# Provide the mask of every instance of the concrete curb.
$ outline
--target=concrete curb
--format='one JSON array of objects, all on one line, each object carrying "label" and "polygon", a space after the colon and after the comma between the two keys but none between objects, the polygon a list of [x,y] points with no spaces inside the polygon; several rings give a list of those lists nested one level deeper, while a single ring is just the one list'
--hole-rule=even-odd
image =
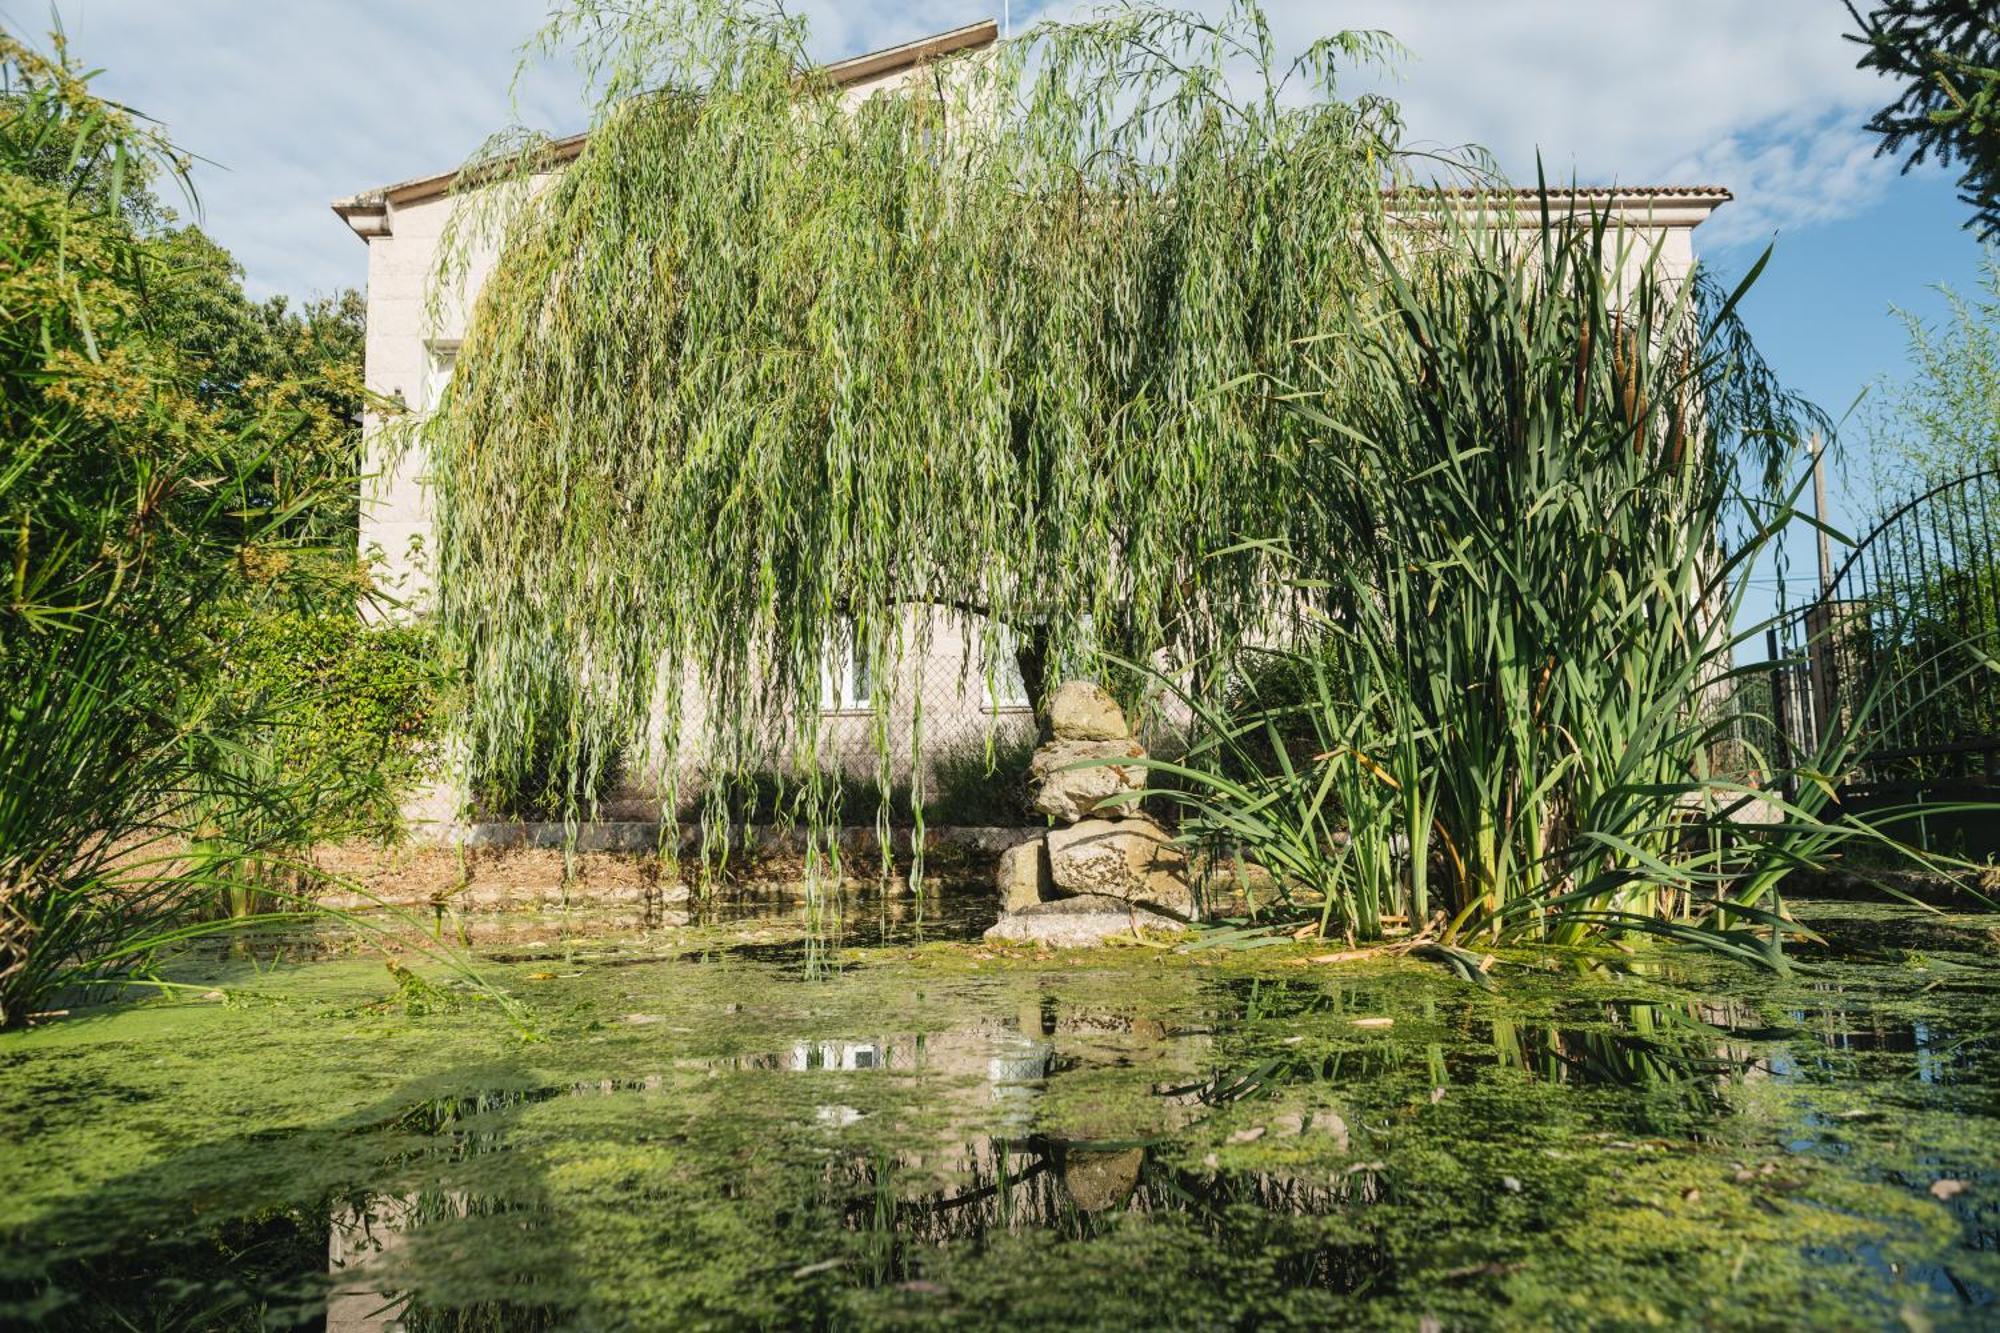
[{"label": "concrete curb", "polygon": [[[560,850],[566,846],[567,827],[558,821],[461,824],[445,833],[441,845],[496,850],[521,849]],[[598,821],[576,825],[573,848],[579,852],[651,853],[660,849],[673,826],[656,821]],[[994,854],[1046,831],[1038,827],[942,826],[925,829],[925,845]],[[750,825],[730,830],[731,847],[760,852],[804,851],[807,837],[804,828],[772,825]],[[876,846],[876,830],[871,826],[844,826],[834,832],[842,852],[872,852]],[[678,825],[677,834],[682,854],[692,854],[701,841],[699,826]],[[891,830],[892,851],[906,854],[912,846],[912,829]]]}]

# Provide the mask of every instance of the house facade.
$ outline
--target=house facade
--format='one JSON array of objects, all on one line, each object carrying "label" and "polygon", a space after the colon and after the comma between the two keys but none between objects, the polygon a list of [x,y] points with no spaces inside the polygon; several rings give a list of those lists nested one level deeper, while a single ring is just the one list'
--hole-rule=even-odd
[{"label": "house facade", "polygon": [[[491,266],[491,256],[470,265],[463,288],[434,303],[431,288],[443,238],[455,204],[456,170],[369,190],[334,203],[333,209],[368,248],[366,382],[371,393],[420,413],[432,409],[448,381],[478,285]],[[941,611],[932,614],[929,633],[910,637],[929,646],[893,685],[889,721],[892,751],[908,777],[911,730],[921,712],[926,755],[983,746],[996,729],[1003,741],[1032,735],[1033,715],[1012,661],[981,661],[982,627]],[[377,582],[411,612],[420,612],[427,598],[432,509],[421,455],[392,453],[385,420],[371,417],[365,424],[359,546]],[[1635,264],[1650,252],[1668,276],[1685,276],[1693,267],[1692,231],[1730,195],[1719,188],[1645,187],[1582,190],[1561,199],[1559,211],[1606,215],[1629,236]],[[853,105],[902,86],[938,59],[990,47],[998,38],[996,24],[986,21],[831,64],[822,71]],[[833,753],[852,756],[857,771],[873,772],[877,753],[869,685],[849,653],[847,664],[828,673],[820,700]],[[578,135],[552,145],[553,171],[582,151],[586,136]],[[641,766],[628,800],[650,811],[652,781]],[[1510,195],[1465,194],[1468,207],[1507,209]],[[457,799],[447,792],[426,803],[429,818],[442,819]],[[1541,208],[1539,196],[1527,191],[1515,197],[1523,215]]]},{"label": "house facade", "polygon": [[[455,204],[456,169],[362,192],[332,204],[335,212],[368,248],[366,382],[370,393],[418,412],[431,410],[448,382],[478,285],[491,266],[491,255],[470,265],[464,289],[434,304],[431,287],[443,238]],[[905,665],[886,719],[900,779],[910,776],[909,739],[921,713],[926,753],[983,752],[989,731],[1001,742],[1033,737],[1033,714],[1011,659],[984,663],[979,627],[939,612],[932,617],[923,655]],[[432,512],[423,457],[393,452],[386,420],[371,415],[365,422],[359,547],[376,581],[403,609],[395,614],[421,613],[428,594]],[[997,25],[989,20],[830,64],[821,70],[853,105],[898,88],[937,59],[990,47],[998,38]],[[877,760],[876,723],[866,674],[851,652],[823,680],[821,706],[830,750],[859,776],[873,773]],[[655,815],[657,779],[641,764],[608,809],[609,814]],[[418,823],[449,822],[460,801],[456,792],[436,792],[409,811]],[[551,145],[556,168],[582,150],[586,136],[576,135]]]}]

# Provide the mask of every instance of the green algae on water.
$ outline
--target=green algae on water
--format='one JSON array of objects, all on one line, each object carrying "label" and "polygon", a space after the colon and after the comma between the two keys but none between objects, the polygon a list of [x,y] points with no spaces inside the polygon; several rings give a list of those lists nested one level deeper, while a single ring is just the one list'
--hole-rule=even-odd
[{"label": "green algae on water", "polygon": [[434,1328],[1380,1326],[1969,1327],[1991,1322],[2000,1285],[2000,1058],[1992,918],[1827,903],[1798,909],[1829,941],[1788,980],[1714,966],[1508,970],[1493,995],[1418,963],[1316,968],[1256,954],[1215,961],[1150,949],[1026,958],[894,934],[851,942],[831,977],[806,982],[780,919],[501,947],[486,970],[530,1009],[540,1040],[526,1042],[488,1006],[409,1002],[380,962],[336,948],[295,950],[284,966],[209,959],[209,979],[257,998],[128,1003],[0,1040],[0,1110],[14,1134],[0,1165],[0,1322],[30,1326]]}]

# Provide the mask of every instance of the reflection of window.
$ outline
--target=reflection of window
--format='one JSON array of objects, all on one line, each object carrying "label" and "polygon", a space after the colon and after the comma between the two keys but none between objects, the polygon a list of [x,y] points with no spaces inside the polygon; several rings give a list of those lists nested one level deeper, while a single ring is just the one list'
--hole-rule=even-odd
[{"label": "reflection of window", "polygon": [[835,642],[824,656],[822,668],[822,708],[831,712],[871,708],[871,683],[865,656],[861,651],[855,627],[851,620],[844,620]]},{"label": "reflection of window", "polygon": [[434,410],[438,405],[452,377],[459,348],[458,342],[436,342],[427,344],[425,371],[421,408],[425,411]]},{"label": "reflection of window", "polygon": [[987,687],[991,706],[997,709],[1026,708],[1032,705],[1019,670],[1017,654],[1018,638],[1010,628],[1001,626],[997,629],[984,677],[991,684]]}]

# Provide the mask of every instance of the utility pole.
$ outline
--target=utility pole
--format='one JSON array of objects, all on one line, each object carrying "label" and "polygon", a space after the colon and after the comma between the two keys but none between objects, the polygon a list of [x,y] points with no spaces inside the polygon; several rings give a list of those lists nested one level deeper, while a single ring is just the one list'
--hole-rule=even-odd
[{"label": "utility pole", "polygon": [[1814,431],[1809,440],[1814,495],[1815,517],[1820,525],[1816,532],[1819,567],[1819,592],[1821,599],[1830,596],[1832,591],[1833,571],[1829,537],[1826,528],[1828,521],[1828,505],[1822,446],[1819,433]]},{"label": "utility pole", "polygon": [[1839,679],[1841,667],[1839,638],[1844,628],[1840,606],[1834,599],[1834,576],[1828,524],[1828,505],[1822,442],[1817,431],[1809,439],[1813,485],[1819,571],[1818,596],[1804,614],[1809,688],[1806,698],[1813,716],[1807,733],[1817,746],[1837,718],[1846,719]]}]

